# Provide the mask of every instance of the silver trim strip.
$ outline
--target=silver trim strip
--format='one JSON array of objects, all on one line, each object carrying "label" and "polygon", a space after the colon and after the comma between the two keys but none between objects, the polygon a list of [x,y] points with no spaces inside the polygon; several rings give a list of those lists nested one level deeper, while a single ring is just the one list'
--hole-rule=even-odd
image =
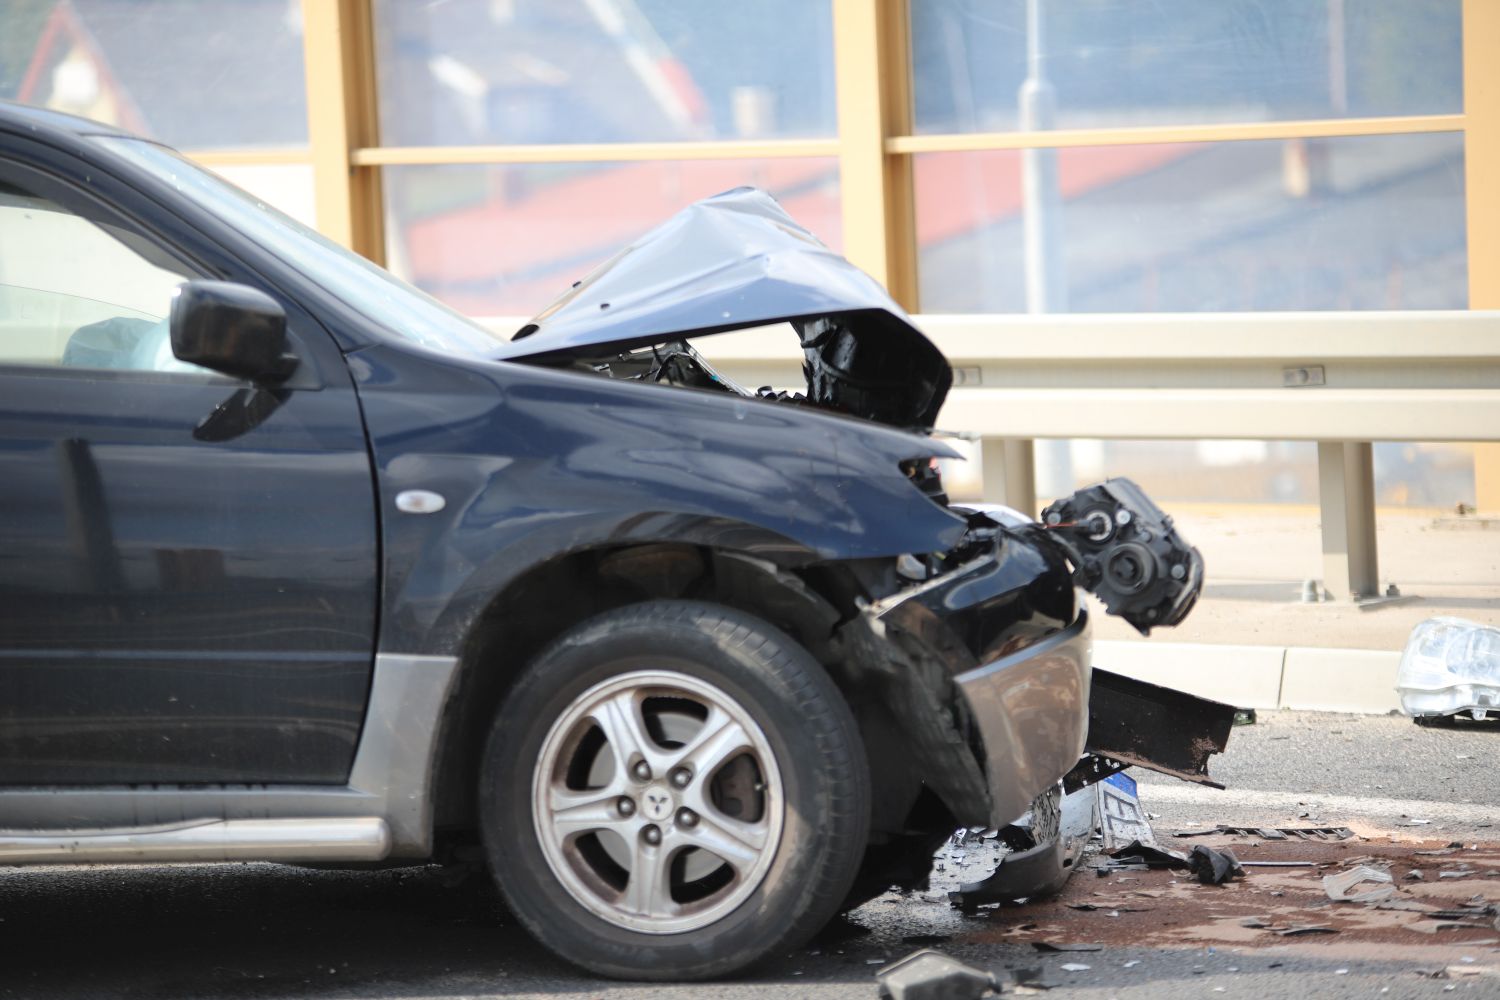
[{"label": "silver trim strip", "polygon": [[388,855],[391,843],[389,827],[382,818],[354,818],[225,820],[154,829],[66,831],[26,834],[0,832],[0,864],[31,864],[180,862],[277,861],[282,862],[379,861]]},{"label": "silver trim strip", "polygon": [[[379,857],[424,858],[432,850],[433,772],[441,719],[458,674],[458,658],[382,653],[376,656],[366,719],[347,786],[37,787],[0,789],[0,837],[84,838],[105,834],[131,834],[252,820],[306,820],[322,822],[378,819],[388,830],[388,850]],[[320,860],[369,860],[367,845],[349,844],[345,854],[332,847]],[[138,860],[167,860],[142,855]]]},{"label": "silver trim strip", "polygon": [[957,675],[955,679],[979,730],[987,759],[985,769],[991,794],[991,825],[1006,826],[1026,811],[1034,798],[1066,774],[1083,754],[1087,735],[1091,675],[1090,628],[1086,607],[1080,597],[1078,618],[1064,629],[1028,647]]}]

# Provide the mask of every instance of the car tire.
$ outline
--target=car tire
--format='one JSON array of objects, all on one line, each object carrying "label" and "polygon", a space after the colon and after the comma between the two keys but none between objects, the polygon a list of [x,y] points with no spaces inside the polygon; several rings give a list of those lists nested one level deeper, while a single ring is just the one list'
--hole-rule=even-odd
[{"label": "car tire", "polygon": [[817,661],[784,633],[751,615],[707,603],[656,600],[603,613],[560,637],[528,666],[498,711],[483,753],[479,794],[481,833],[492,871],[511,910],[542,943],[570,962],[608,977],[657,980],[707,979],[739,972],[770,954],[803,944],[837,912],[856,876],[868,838],[870,789],[868,767],[856,723],[841,693]]}]

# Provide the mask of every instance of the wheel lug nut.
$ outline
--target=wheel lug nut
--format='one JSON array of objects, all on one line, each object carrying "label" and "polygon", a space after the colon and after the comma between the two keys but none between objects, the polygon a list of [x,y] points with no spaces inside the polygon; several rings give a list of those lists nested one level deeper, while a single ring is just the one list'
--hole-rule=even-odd
[{"label": "wheel lug nut", "polygon": [[676,824],[687,829],[696,826],[698,819],[697,815],[691,810],[687,808],[680,808],[676,815]]},{"label": "wheel lug nut", "polygon": [[654,825],[648,825],[642,832],[642,837],[647,844],[654,846],[660,844],[662,837],[660,829]]},{"label": "wheel lug nut", "polygon": [[672,785],[678,789],[682,789],[687,787],[691,781],[691,773],[685,768],[677,768],[671,775],[670,780]]},{"label": "wheel lug nut", "polygon": [[638,780],[645,782],[651,780],[652,774],[649,764],[644,759],[636,762],[632,769],[633,776]]},{"label": "wheel lug nut", "polygon": [[633,799],[623,795],[617,802],[617,809],[621,816],[628,817],[634,814],[636,810],[636,805]]}]

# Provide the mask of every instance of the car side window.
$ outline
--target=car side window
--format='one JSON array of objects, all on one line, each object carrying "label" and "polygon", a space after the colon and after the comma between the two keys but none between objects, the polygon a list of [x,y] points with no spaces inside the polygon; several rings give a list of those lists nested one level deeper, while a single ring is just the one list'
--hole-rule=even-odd
[{"label": "car side window", "polygon": [[175,287],[196,275],[150,242],[108,220],[89,218],[0,176],[0,364],[207,374],[206,369],[177,360],[172,353],[167,321]]}]

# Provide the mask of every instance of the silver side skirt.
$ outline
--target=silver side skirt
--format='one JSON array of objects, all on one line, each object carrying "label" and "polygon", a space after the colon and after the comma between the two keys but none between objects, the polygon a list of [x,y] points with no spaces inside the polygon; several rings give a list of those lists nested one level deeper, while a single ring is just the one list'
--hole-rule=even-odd
[{"label": "silver side skirt", "polygon": [[28,833],[0,832],[0,864],[37,864],[268,861],[282,862],[377,861],[387,857],[391,846],[390,828],[382,818],[358,818],[221,820],[154,828],[60,831]]},{"label": "silver side skirt", "polygon": [[[366,861],[389,857],[421,859],[432,850],[434,766],[442,717],[458,673],[457,658],[379,653],[376,658],[367,713],[349,779],[346,786],[152,786],[0,788],[0,864],[102,861],[249,860],[294,860],[285,851],[296,850],[298,832],[323,831],[314,855],[298,854],[295,860]],[[375,852],[371,823],[380,825],[379,852]],[[80,844],[72,854],[63,845]]]}]

